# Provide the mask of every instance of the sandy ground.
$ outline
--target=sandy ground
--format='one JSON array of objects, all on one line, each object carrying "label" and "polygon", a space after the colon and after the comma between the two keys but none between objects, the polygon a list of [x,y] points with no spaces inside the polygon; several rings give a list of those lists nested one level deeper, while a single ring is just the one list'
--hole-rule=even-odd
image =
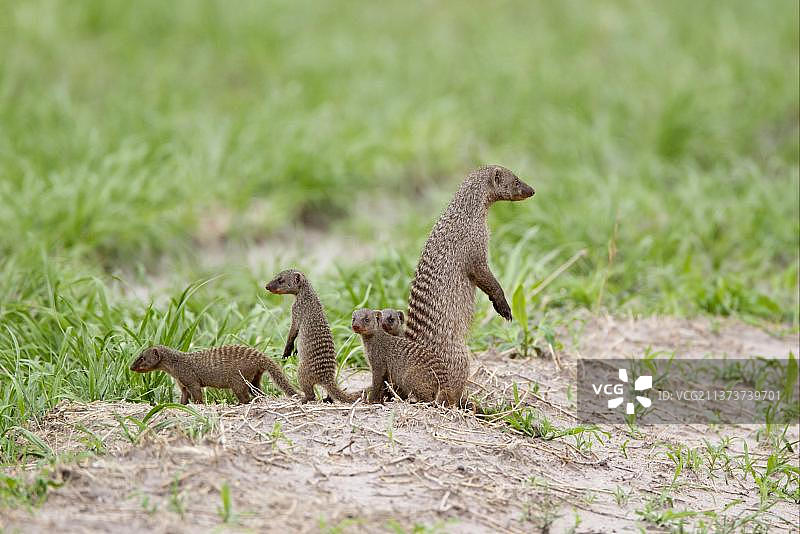
[{"label": "sandy ground", "polygon": [[[261,398],[247,406],[195,406],[202,416],[167,409],[154,416],[139,438],[127,438],[118,420],[122,419],[134,435],[138,430],[127,416],[141,420],[151,406],[129,403],[61,404],[30,429],[58,453],[86,450],[92,435],[104,443],[105,453],[63,461],[43,471],[62,485],[50,492],[46,502],[37,508],[0,508],[0,526],[7,532],[82,531],[157,532],[250,531],[269,532],[616,532],[669,530],[643,521],[640,512],[672,484],[674,466],[665,453],[670,444],[696,445],[725,436],[737,436],[727,454],[740,454],[746,441],[757,466],[766,464],[767,446],[756,439],[756,426],[653,426],[632,438],[625,426],[602,426],[608,435],[583,446],[573,437],[544,440],[517,434],[503,423],[483,420],[468,413],[399,401],[381,405],[301,404],[286,398]],[[787,356],[790,350],[798,354],[798,337],[773,335],[735,321],[658,319],[630,320],[593,317],[573,333],[580,342],[560,352],[558,363],[551,358],[514,358],[489,352],[472,361],[472,390],[511,400],[513,382],[526,392],[521,402],[535,407],[557,426],[575,426],[574,407],[567,394],[577,357],[613,357],[641,355],[645,349],[677,351],[679,356]],[[654,510],[724,511],[729,527],[759,510],[759,493],[752,478],[701,468],[682,472],[669,501]],[[782,500],[745,525],[744,530],[796,531],[800,505]],[[230,489],[231,514],[226,517],[221,494],[225,486]],[[349,388],[368,382],[363,373],[346,378]],[[32,463],[26,476],[33,478],[42,468]],[[790,428],[790,441],[797,441],[798,426]],[[690,525],[697,525],[703,515],[686,518]]]}]

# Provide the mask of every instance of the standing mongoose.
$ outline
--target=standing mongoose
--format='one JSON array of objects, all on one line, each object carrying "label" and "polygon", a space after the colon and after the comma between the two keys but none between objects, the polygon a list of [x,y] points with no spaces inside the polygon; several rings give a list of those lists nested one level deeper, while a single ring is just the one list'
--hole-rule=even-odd
[{"label": "standing mongoose", "polygon": [[389,335],[380,325],[382,312],[368,309],[361,309],[354,312],[352,318],[352,330],[361,335],[365,351],[372,373],[372,383],[368,394],[370,402],[383,402],[386,391],[385,385],[387,381],[402,399],[411,396],[422,402],[434,402],[448,406],[461,404],[461,397],[467,376],[460,373],[450,373],[448,364],[443,357],[432,352],[425,347],[402,337]]},{"label": "standing mongoose", "polygon": [[381,310],[380,326],[389,334],[395,336],[403,336],[405,317],[403,311],[388,308]]},{"label": "standing mongoose", "polygon": [[433,228],[424,246],[410,289],[405,337],[435,350],[453,354],[465,351],[465,340],[473,318],[475,287],[488,295],[496,311],[508,321],[513,318],[502,288],[490,269],[488,263],[488,249],[489,231],[487,223],[488,208],[495,202],[503,200],[512,201],[524,200],[534,195],[534,190],[504,167],[493,165],[479,168],[468,175]]},{"label": "standing mongoose", "polygon": [[321,384],[332,398],[342,402],[353,403],[361,394],[350,394],[340,389],[336,382],[336,372],[337,368],[333,338],[322,304],[314,290],[304,274],[296,270],[284,270],[265,286],[268,291],[277,294],[292,294],[296,297],[292,309],[291,325],[283,354],[283,358],[288,358],[294,350],[295,342],[299,335],[298,346],[299,360],[298,373],[298,381],[304,396],[303,403],[315,400],[314,385]]},{"label": "standing mongoose", "polygon": [[263,353],[251,347],[232,345],[187,353],[163,346],[154,346],[143,351],[129,368],[133,371],[143,373],[158,370],[168,373],[176,380],[181,391],[181,404],[187,404],[190,399],[197,403],[203,403],[203,387],[230,388],[241,403],[248,403],[251,399],[251,385],[259,389],[262,373],[268,372],[277,386],[290,396],[298,393],[288,380],[279,365]]}]

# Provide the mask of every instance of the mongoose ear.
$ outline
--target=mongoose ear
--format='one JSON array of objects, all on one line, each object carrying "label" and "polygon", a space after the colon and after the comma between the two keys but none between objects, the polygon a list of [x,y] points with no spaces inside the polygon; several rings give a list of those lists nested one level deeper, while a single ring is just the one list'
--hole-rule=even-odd
[{"label": "mongoose ear", "polygon": [[161,350],[157,348],[153,348],[152,351],[153,361],[153,365],[157,365],[158,364],[162,361],[164,354],[163,350]]}]

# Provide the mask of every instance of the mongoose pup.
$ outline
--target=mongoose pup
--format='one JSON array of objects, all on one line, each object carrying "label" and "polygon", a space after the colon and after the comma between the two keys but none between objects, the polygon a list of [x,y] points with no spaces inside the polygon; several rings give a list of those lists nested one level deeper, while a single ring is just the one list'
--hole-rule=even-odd
[{"label": "mongoose pup", "polygon": [[489,231],[487,223],[488,208],[496,201],[518,201],[531,197],[535,191],[504,167],[492,165],[479,168],[468,175],[433,228],[426,242],[411,285],[405,334],[406,338],[432,348],[452,352],[448,347],[461,350],[465,347],[465,338],[473,318],[475,287],[488,295],[496,311],[507,320],[512,320],[511,310],[500,285],[488,266],[488,249]]},{"label": "mongoose pup", "polygon": [[[454,350],[449,354],[443,357],[447,369],[445,375],[452,384],[461,384],[456,387],[459,392],[459,406],[463,408],[467,408],[475,411],[479,409],[475,403],[464,398],[462,396],[467,379],[469,375],[469,354],[467,349],[463,346],[462,350]],[[391,335],[403,337],[404,333],[405,316],[401,310],[388,309],[380,310],[379,322],[384,331]]]},{"label": "mongoose pup", "polygon": [[197,403],[203,403],[203,387],[230,388],[241,403],[248,403],[251,399],[251,385],[259,388],[262,375],[266,370],[278,387],[291,396],[298,393],[288,380],[279,365],[263,353],[251,347],[231,345],[188,353],[162,346],[154,346],[143,351],[129,368],[133,371],[143,373],[158,370],[168,373],[176,380],[181,391],[181,404],[187,404],[190,399]]},{"label": "mongoose pup", "polygon": [[386,308],[388,309],[381,310],[380,326],[389,334],[395,336],[403,336],[404,332],[404,327],[405,317],[403,311]]},{"label": "mongoose pup", "polygon": [[303,403],[315,400],[314,385],[321,384],[333,399],[352,404],[361,394],[350,394],[340,389],[335,380],[337,366],[333,338],[322,304],[314,290],[304,274],[296,270],[284,270],[265,286],[268,291],[277,294],[295,294],[295,301],[292,307],[292,321],[283,355],[287,359],[294,349],[296,339],[298,343],[299,364],[298,369],[298,381],[304,396]]},{"label": "mongoose pup", "polygon": [[402,399],[411,396],[422,402],[434,402],[448,406],[458,404],[464,388],[465,378],[449,375],[447,363],[442,357],[433,353],[426,348],[405,338],[389,335],[380,325],[383,312],[367,309],[361,309],[354,312],[352,318],[352,329],[361,336],[372,373],[372,385],[369,389],[369,402],[383,402],[386,391],[385,385],[387,381]]}]

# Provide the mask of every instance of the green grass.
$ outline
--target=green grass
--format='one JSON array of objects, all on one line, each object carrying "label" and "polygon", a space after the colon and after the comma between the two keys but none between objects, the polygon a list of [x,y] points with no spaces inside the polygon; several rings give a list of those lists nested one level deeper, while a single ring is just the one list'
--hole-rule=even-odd
[{"label": "green grass", "polygon": [[[0,7],[0,358],[0,434],[64,400],[126,399],[162,403],[174,400],[168,377],[131,374],[126,365],[142,346],[162,342],[182,349],[241,341],[276,354],[285,338],[290,299],[265,295],[262,283],[278,269],[295,264],[309,271],[332,319],[340,361],[363,366],[360,344],[347,327],[355,306],[404,306],[408,284],[427,231],[463,174],[485,161],[503,163],[537,188],[534,200],[492,208],[492,263],[510,298],[526,308],[526,328],[495,319],[475,330],[471,343],[476,350],[501,343],[547,348],[555,327],[575,308],[642,313],[733,315],[798,327],[798,109],[798,6],[792,2],[598,2],[524,2],[394,5],[359,2],[330,3],[193,2],[4,2]],[[347,248],[334,257],[340,268],[321,267],[304,251],[289,253],[279,245],[308,226],[328,240],[347,237],[374,249],[373,260],[354,262]],[[249,245],[265,240],[272,245],[254,267],[231,253],[215,266],[202,260],[208,243]],[[557,276],[542,284],[581,249],[587,252]],[[11,440],[0,442],[5,459],[19,453]],[[491,312],[485,298],[478,299],[478,322]],[[137,298],[131,287],[152,287],[152,298]],[[211,400],[231,399],[226,393],[209,392]],[[216,235],[212,222],[227,221]]]}]

